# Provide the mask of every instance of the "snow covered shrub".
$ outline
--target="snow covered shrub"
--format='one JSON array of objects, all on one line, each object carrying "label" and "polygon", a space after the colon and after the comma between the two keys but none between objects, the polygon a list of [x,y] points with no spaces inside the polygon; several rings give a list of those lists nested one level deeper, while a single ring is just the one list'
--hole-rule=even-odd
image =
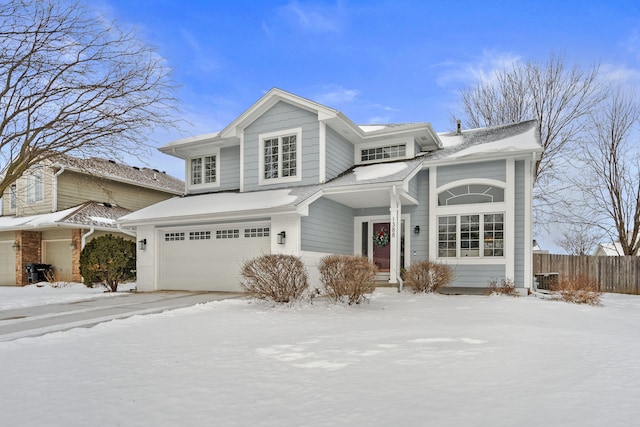
[{"label": "snow covered shrub", "polygon": [[135,279],[136,259],[136,247],[135,242],[108,234],[96,238],[92,240],[85,246],[80,255],[80,272],[86,286],[91,287],[96,284],[103,284],[110,292],[117,292],[118,284],[125,281]]},{"label": "snow covered shrub", "polygon": [[602,292],[599,290],[596,282],[580,276],[573,278],[562,278],[553,286],[551,290],[557,293],[557,299],[567,302],[579,304],[599,305]]},{"label": "snow covered shrub", "polygon": [[405,286],[411,288],[414,293],[427,293],[436,292],[440,287],[445,286],[451,283],[454,277],[452,268],[448,265],[433,261],[426,260],[412,264],[407,270],[405,274],[404,281]]},{"label": "snow covered shrub", "polygon": [[347,302],[349,305],[358,304],[363,301],[365,295],[373,292],[375,288],[375,279],[377,272],[377,267],[365,257],[353,255],[330,255],[321,259],[319,267],[320,279],[325,287],[327,296],[336,302],[341,301]]},{"label": "snow covered shrub", "polygon": [[515,285],[512,279],[508,278],[504,278],[500,281],[494,279],[489,282],[488,295],[503,295],[512,296],[516,297],[519,296],[516,290]]},{"label": "snow covered shrub", "polygon": [[301,299],[304,295],[308,288],[307,272],[300,258],[291,255],[275,254],[261,256],[244,262],[241,271],[242,278],[241,285],[246,292],[253,297],[277,303],[289,303]]}]

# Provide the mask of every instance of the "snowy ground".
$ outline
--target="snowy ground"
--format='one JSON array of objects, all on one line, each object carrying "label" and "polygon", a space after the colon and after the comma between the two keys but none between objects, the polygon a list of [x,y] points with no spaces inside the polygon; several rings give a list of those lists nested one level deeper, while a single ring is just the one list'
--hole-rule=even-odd
[{"label": "snowy ground", "polygon": [[102,287],[89,288],[80,283],[60,283],[53,286],[45,282],[22,287],[10,286],[0,286],[0,310],[3,310],[59,303],[80,301],[102,297],[114,297],[135,288],[135,283],[119,285],[117,293],[105,292],[106,288]]},{"label": "snowy ground", "polygon": [[635,426],[640,415],[640,331],[640,296],[605,295],[602,307],[581,306],[530,298],[424,295],[378,291],[369,304],[355,307],[336,306],[320,302],[299,308],[275,308],[246,300],[227,300],[164,313],[108,322],[95,327],[0,343],[0,424],[10,426],[601,426]]}]

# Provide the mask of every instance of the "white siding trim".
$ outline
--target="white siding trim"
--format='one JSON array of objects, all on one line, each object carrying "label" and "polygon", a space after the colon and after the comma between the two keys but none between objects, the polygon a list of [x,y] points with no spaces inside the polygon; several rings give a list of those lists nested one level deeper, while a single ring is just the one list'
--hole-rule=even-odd
[{"label": "white siding trim", "polygon": [[319,124],[319,183],[324,183],[326,180],[326,128],[326,124],[324,121],[320,121]]},{"label": "white siding trim", "polygon": [[240,172],[239,191],[242,192],[244,191],[244,131],[241,132],[240,139]]},{"label": "white siding trim", "polygon": [[437,217],[438,198],[436,185],[437,177],[437,166],[433,166],[428,169],[429,173],[429,202],[428,209],[429,215],[428,219],[429,225],[429,241],[428,246],[429,258],[433,260],[437,260],[437,242],[438,238]]},{"label": "white siding trim", "polygon": [[532,221],[532,211],[533,207],[532,192],[533,183],[532,168],[532,164],[535,160],[530,161],[524,161],[524,205],[524,212],[525,216],[524,221],[524,260],[524,288],[532,288],[533,272],[533,265],[532,258],[533,254]]},{"label": "white siding trim", "polygon": [[505,220],[504,252],[506,263],[505,274],[505,278],[515,279],[515,220],[515,190],[516,186],[515,175],[515,160],[512,158],[506,160],[506,179],[507,185],[505,191],[505,199],[506,207],[504,220]]}]

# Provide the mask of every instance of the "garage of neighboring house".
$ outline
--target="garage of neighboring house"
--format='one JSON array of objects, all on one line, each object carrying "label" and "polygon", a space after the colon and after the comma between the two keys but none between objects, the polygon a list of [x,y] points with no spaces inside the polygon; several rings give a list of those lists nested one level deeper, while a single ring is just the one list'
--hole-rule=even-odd
[{"label": "garage of neighboring house", "polygon": [[159,289],[166,290],[229,291],[241,291],[240,282],[240,272],[243,260],[270,253],[271,244],[269,223],[252,223],[163,228],[158,230],[159,252]]},{"label": "garage of neighboring house", "polygon": [[14,240],[10,240],[8,241],[0,241],[0,286],[15,286],[16,282],[16,253]]}]

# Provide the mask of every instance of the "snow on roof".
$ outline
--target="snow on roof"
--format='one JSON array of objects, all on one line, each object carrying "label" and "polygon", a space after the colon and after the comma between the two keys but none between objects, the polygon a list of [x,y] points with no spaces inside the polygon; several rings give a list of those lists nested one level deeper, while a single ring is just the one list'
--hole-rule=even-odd
[{"label": "snow on roof", "polygon": [[67,155],[61,155],[53,159],[53,164],[76,172],[109,179],[134,185],[136,185],[174,194],[184,194],[185,185],[183,181],[156,169],[135,167],[105,159],[93,157],[85,159],[78,158]]},{"label": "snow on roof", "polygon": [[407,164],[404,162],[399,162],[395,163],[386,163],[370,165],[358,167],[353,170],[357,181],[361,181],[382,178],[395,174],[407,168]]},{"label": "snow on roof", "polygon": [[624,252],[620,243],[621,242],[614,242],[610,243],[605,243],[599,244],[599,248],[601,252],[602,252],[607,256],[621,256],[625,253]]},{"label": "snow on roof", "polygon": [[443,143],[444,149],[432,153],[427,157],[431,160],[444,159],[457,159],[472,156],[478,156],[484,154],[529,151],[542,151],[537,132],[537,121],[531,120],[524,122],[494,127],[463,131],[460,135],[454,132],[437,134]]},{"label": "snow on roof", "polygon": [[14,217],[4,216],[0,217],[0,229],[4,230],[54,227],[61,225],[76,225],[97,226],[111,228],[116,228],[115,221],[118,217],[131,213],[131,211],[122,207],[94,202],[86,202],[81,205],[64,210],[52,213],[19,217]]},{"label": "snow on roof", "polygon": [[190,216],[224,214],[237,212],[258,210],[282,207],[292,207],[303,198],[291,189],[279,189],[277,190],[270,190],[241,193],[223,192],[172,198],[158,203],[126,215],[119,220],[123,222],[132,222],[163,218],[170,218]]},{"label": "snow on roof", "polygon": [[387,125],[358,125],[359,128],[364,132],[372,132],[380,130],[387,128]]}]

